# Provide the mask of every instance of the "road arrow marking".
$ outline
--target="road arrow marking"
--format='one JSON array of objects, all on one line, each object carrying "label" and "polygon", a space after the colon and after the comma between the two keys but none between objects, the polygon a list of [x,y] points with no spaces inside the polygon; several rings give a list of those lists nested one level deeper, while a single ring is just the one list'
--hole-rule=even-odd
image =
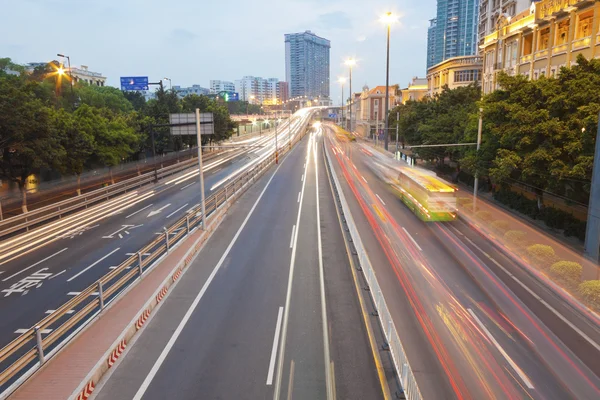
[{"label": "road arrow marking", "polygon": [[158,214],[163,210],[170,206],[172,204],[170,203],[166,205],[157,210],[151,211],[147,216],[148,218]]}]

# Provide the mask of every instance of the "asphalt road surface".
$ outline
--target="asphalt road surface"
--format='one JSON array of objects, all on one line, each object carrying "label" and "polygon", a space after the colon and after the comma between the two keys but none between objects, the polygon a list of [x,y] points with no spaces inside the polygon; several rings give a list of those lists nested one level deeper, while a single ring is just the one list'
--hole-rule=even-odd
[{"label": "asphalt road surface", "polygon": [[[4,346],[49,313],[83,290],[148,243],[166,227],[185,215],[186,211],[201,203],[197,167],[187,171],[166,179],[153,186],[130,192],[76,214],[48,224],[41,228],[7,240],[0,243],[0,315],[3,322],[0,326],[0,346]],[[204,164],[205,194],[209,195],[244,171],[274,149],[274,135],[272,134],[237,143],[248,147],[241,150],[229,149],[220,157]],[[307,121],[299,116],[292,124],[292,128],[288,134],[287,124],[282,125],[279,136],[279,146],[284,145],[289,137],[300,132],[300,126]],[[52,227],[60,227],[50,235],[44,230]]]},{"label": "asphalt road surface", "polygon": [[314,134],[305,138],[282,161],[273,174],[266,174],[234,207],[186,273],[119,364],[94,393],[95,399],[232,399],[236,398],[259,399],[323,399],[336,397],[346,399],[382,399],[382,390],[364,325],[326,172],[322,162],[322,136]]},{"label": "asphalt road surface", "polygon": [[487,251],[491,246],[460,223],[423,223],[400,200],[389,183],[389,167],[378,152],[329,127],[326,142],[334,160],[334,166],[341,179],[354,216],[405,348],[424,398],[590,398],[598,398],[600,382],[592,370],[584,363],[499,279],[490,271],[507,260]]}]

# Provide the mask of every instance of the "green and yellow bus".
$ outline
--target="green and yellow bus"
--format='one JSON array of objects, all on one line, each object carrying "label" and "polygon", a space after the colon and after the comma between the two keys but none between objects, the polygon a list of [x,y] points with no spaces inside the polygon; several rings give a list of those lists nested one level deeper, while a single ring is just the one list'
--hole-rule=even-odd
[{"label": "green and yellow bus", "polygon": [[405,168],[399,173],[397,183],[392,185],[400,194],[402,200],[422,221],[452,221],[456,219],[457,212],[456,201],[456,189],[440,180],[435,176],[427,171],[409,168]]}]

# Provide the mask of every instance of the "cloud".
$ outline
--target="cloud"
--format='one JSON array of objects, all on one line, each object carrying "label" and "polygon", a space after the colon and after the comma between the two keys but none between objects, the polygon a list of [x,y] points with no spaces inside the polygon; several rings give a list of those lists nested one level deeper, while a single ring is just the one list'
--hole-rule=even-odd
[{"label": "cloud", "polygon": [[193,41],[198,35],[188,30],[179,28],[172,30],[169,34],[169,39],[168,37],[169,42],[173,43],[174,42],[180,44],[184,44]]},{"label": "cloud", "polygon": [[352,29],[352,23],[349,17],[345,12],[341,11],[337,11],[319,15],[317,19],[317,26],[322,29],[328,30],[339,29]]}]

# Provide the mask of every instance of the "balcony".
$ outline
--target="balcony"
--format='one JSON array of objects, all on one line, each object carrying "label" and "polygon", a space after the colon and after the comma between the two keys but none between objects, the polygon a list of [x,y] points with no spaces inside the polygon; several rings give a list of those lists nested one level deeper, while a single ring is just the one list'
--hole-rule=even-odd
[{"label": "balcony", "polygon": [[520,62],[523,63],[527,63],[532,61],[533,57],[532,53],[521,57]]},{"label": "balcony", "polygon": [[558,55],[556,54],[565,53],[567,50],[568,46],[565,42],[565,44],[561,44],[553,47],[552,52],[553,55]]},{"label": "balcony", "polygon": [[537,51],[535,54],[535,58],[536,60],[546,58],[548,55],[548,49],[544,49]]},{"label": "balcony", "polygon": [[582,38],[578,39],[577,39],[572,42],[572,50],[575,50],[587,47],[589,47],[589,46],[591,42],[591,36],[590,36]]}]

